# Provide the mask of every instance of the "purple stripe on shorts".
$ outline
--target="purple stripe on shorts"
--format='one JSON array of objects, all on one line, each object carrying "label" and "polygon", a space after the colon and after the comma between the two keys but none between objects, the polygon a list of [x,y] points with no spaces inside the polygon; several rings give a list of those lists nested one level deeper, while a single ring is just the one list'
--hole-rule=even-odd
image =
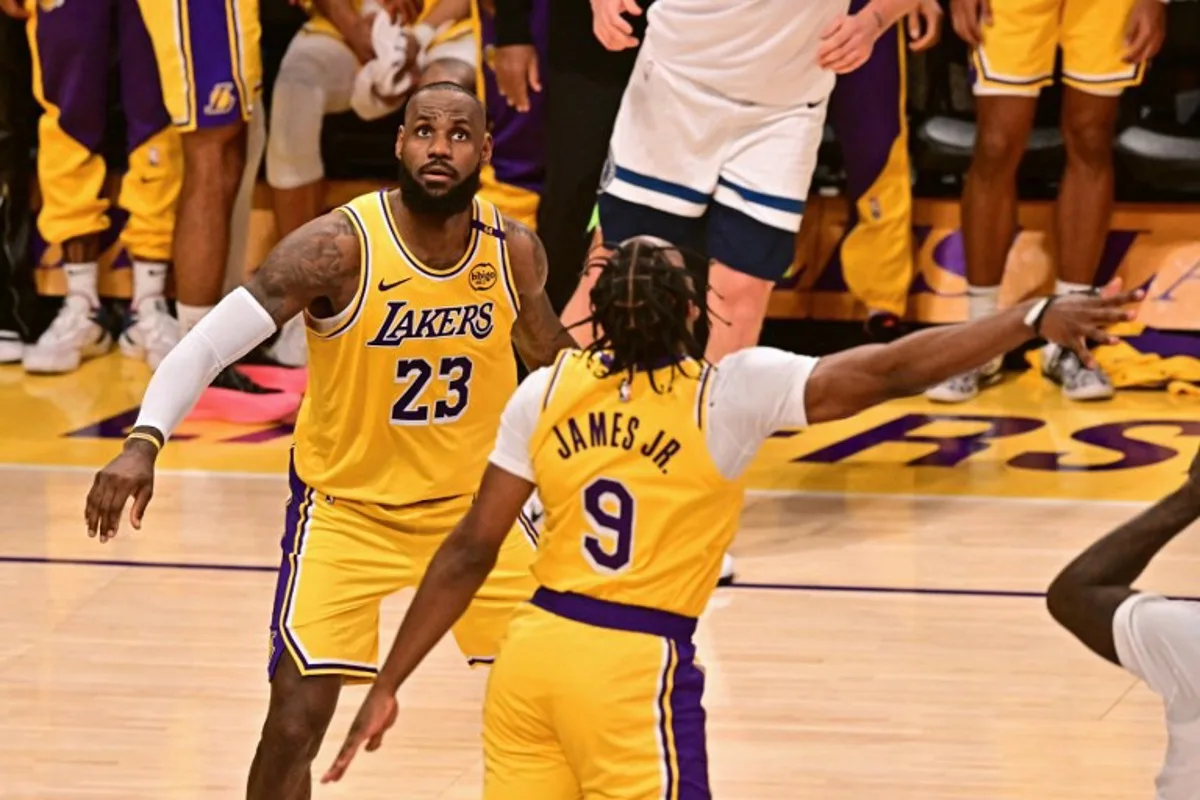
[{"label": "purple stripe on shorts", "polygon": [[668,688],[672,675],[673,668],[676,664],[675,659],[675,649],[669,641],[664,643],[668,652],[668,658],[660,678],[660,685],[658,701],[659,735],[662,744],[664,763],[664,797],[669,798],[673,797],[674,776],[673,761],[670,738],[668,732]]},{"label": "purple stripe on shorts", "polygon": [[560,616],[593,626],[653,635],[682,642],[690,642],[697,624],[696,619],[663,610],[606,601],[575,593],[561,592],[539,587],[531,599],[533,605]]},{"label": "purple stripe on shorts", "polygon": [[675,650],[674,678],[670,695],[671,723],[679,782],[678,800],[710,800],[711,794],[708,777],[705,724],[706,714],[702,704],[704,674],[695,663],[695,646],[689,642],[677,642],[672,644]]},{"label": "purple stripe on shorts", "polygon": [[279,659],[286,647],[282,637],[287,635],[283,625],[288,597],[288,590],[293,571],[292,558],[299,550],[299,541],[304,523],[301,512],[311,491],[295,472],[294,455],[289,458],[289,486],[290,494],[285,513],[285,528],[281,543],[281,563],[278,575],[270,627],[271,649],[268,667],[268,677],[272,677]]},{"label": "purple stripe on shorts", "polygon": [[188,18],[188,30],[196,106],[196,123],[199,128],[219,127],[242,121],[242,105],[245,101],[238,81],[233,72],[238,54],[230,51],[230,34],[227,16],[228,0],[207,0],[201,3],[185,2]]}]

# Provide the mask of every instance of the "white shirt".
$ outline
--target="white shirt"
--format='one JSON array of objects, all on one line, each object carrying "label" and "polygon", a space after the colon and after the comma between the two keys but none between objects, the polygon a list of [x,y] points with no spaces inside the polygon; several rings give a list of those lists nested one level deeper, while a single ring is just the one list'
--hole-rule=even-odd
[{"label": "white shirt", "polygon": [[786,107],[823,101],[831,93],[836,79],[833,72],[819,68],[817,61],[821,33],[839,16],[848,12],[849,0],[659,0],[648,10],[648,26],[644,45],[647,58],[680,75],[729,98],[743,102]]},{"label": "white shirt", "polygon": [[[818,359],[769,348],[756,347],[734,353],[722,360],[711,378],[706,444],[715,464],[725,477],[732,480],[747,468],[763,442],[776,430],[805,428],[808,424],[804,398],[807,381]],[[510,399],[503,414],[494,450],[490,462],[515,476],[535,482],[530,443],[540,415],[542,402],[553,368],[542,368],[528,375]]]},{"label": "white shirt", "polygon": [[1196,800],[1200,795],[1200,603],[1173,600],[1154,594],[1134,594],[1118,607],[1113,620],[1113,634],[1118,658],[1122,666],[1142,680],[1163,699],[1168,733],[1168,744],[1164,764],[1156,780],[1156,800]]}]

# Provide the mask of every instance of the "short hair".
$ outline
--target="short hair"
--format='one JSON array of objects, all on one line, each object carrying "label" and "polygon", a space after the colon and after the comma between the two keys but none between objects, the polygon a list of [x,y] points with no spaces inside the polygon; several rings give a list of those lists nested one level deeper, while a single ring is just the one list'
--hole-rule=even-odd
[{"label": "short hair", "polygon": [[444,80],[427,84],[419,87],[411,93],[408,99],[409,104],[418,97],[424,94],[437,91],[446,91],[455,92],[470,98],[482,110],[483,104],[478,97],[475,92],[453,81]]},{"label": "short hair", "polygon": [[631,377],[638,370],[649,370],[651,383],[656,393],[665,390],[655,382],[654,370],[669,366],[672,381],[684,357],[701,359],[703,351],[690,323],[694,308],[703,317],[707,315],[706,292],[690,263],[696,260],[674,244],[645,237],[634,237],[616,246],[602,264],[600,273],[590,295],[593,312],[589,319],[596,339],[587,350],[601,357],[606,376],[626,372]]}]

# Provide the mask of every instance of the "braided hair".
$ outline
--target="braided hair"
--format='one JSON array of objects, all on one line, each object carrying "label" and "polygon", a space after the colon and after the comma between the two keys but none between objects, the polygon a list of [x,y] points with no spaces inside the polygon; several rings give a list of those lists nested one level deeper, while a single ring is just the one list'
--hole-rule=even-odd
[{"label": "braided hair", "polygon": [[681,361],[687,357],[701,359],[703,350],[693,331],[691,321],[696,310],[702,316],[707,315],[706,294],[693,273],[682,250],[668,242],[650,237],[634,237],[619,244],[602,263],[600,274],[590,293],[593,315],[583,322],[592,324],[594,339],[587,351],[600,357],[605,377],[626,372],[631,380],[637,370],[648,371],[655,392],[665,391],[655,381],[654,370],[669,366],[671,379],[681,370]]}]

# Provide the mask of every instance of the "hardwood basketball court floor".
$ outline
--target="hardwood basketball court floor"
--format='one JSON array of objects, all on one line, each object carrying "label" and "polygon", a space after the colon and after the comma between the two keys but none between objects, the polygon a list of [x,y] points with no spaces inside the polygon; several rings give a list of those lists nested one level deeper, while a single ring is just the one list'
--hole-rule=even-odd
[{"label": "hardwood basketball court floor", "polygon": [[[697,644],[707,672],[711,774],[715,796],[740,800],[818,798],[823,800],[1149,797],[1165,740],[1158,701],[1132,677],[1086,652],[1048,619],[1041,594],[1056,571],[1088,543],[1179,483],[1200,436],[1197,400],[1156,393],[1125,393],[1109,404],[1071,405],[1034,376],[1013,378],[968,407],[946,408],[913,399],[768,443],[752,472],[753,493],[737,540],[738,586],[718,591],[701,624]],[[0,367],[0,796],[3,800],[167,799],[239,797],[265,710],[267,631],[283,514],[288,429],[189,423],[160,459],[162,472],[144,530],[103,546],[86,536],[81,510],[94,471],[116,452],[147,378],[145,368],[112,355],[63,378],[29,378],[16,367]],[[481,775],[479,720],[485,674],[467,670],[451,641],[445,641],[402,694],[400,720],[381,751],[361,757],[341,786],[315,788],[316,798],[478,798]],[[1165,551],[1139,585],[1172,594],[1199,595],[1200,530],[1192,530]],[[363,689],[348,689],[316,765],[324,769],[344,735]],[[385,647],[408,599],[403,595],[384,606]]]}]

